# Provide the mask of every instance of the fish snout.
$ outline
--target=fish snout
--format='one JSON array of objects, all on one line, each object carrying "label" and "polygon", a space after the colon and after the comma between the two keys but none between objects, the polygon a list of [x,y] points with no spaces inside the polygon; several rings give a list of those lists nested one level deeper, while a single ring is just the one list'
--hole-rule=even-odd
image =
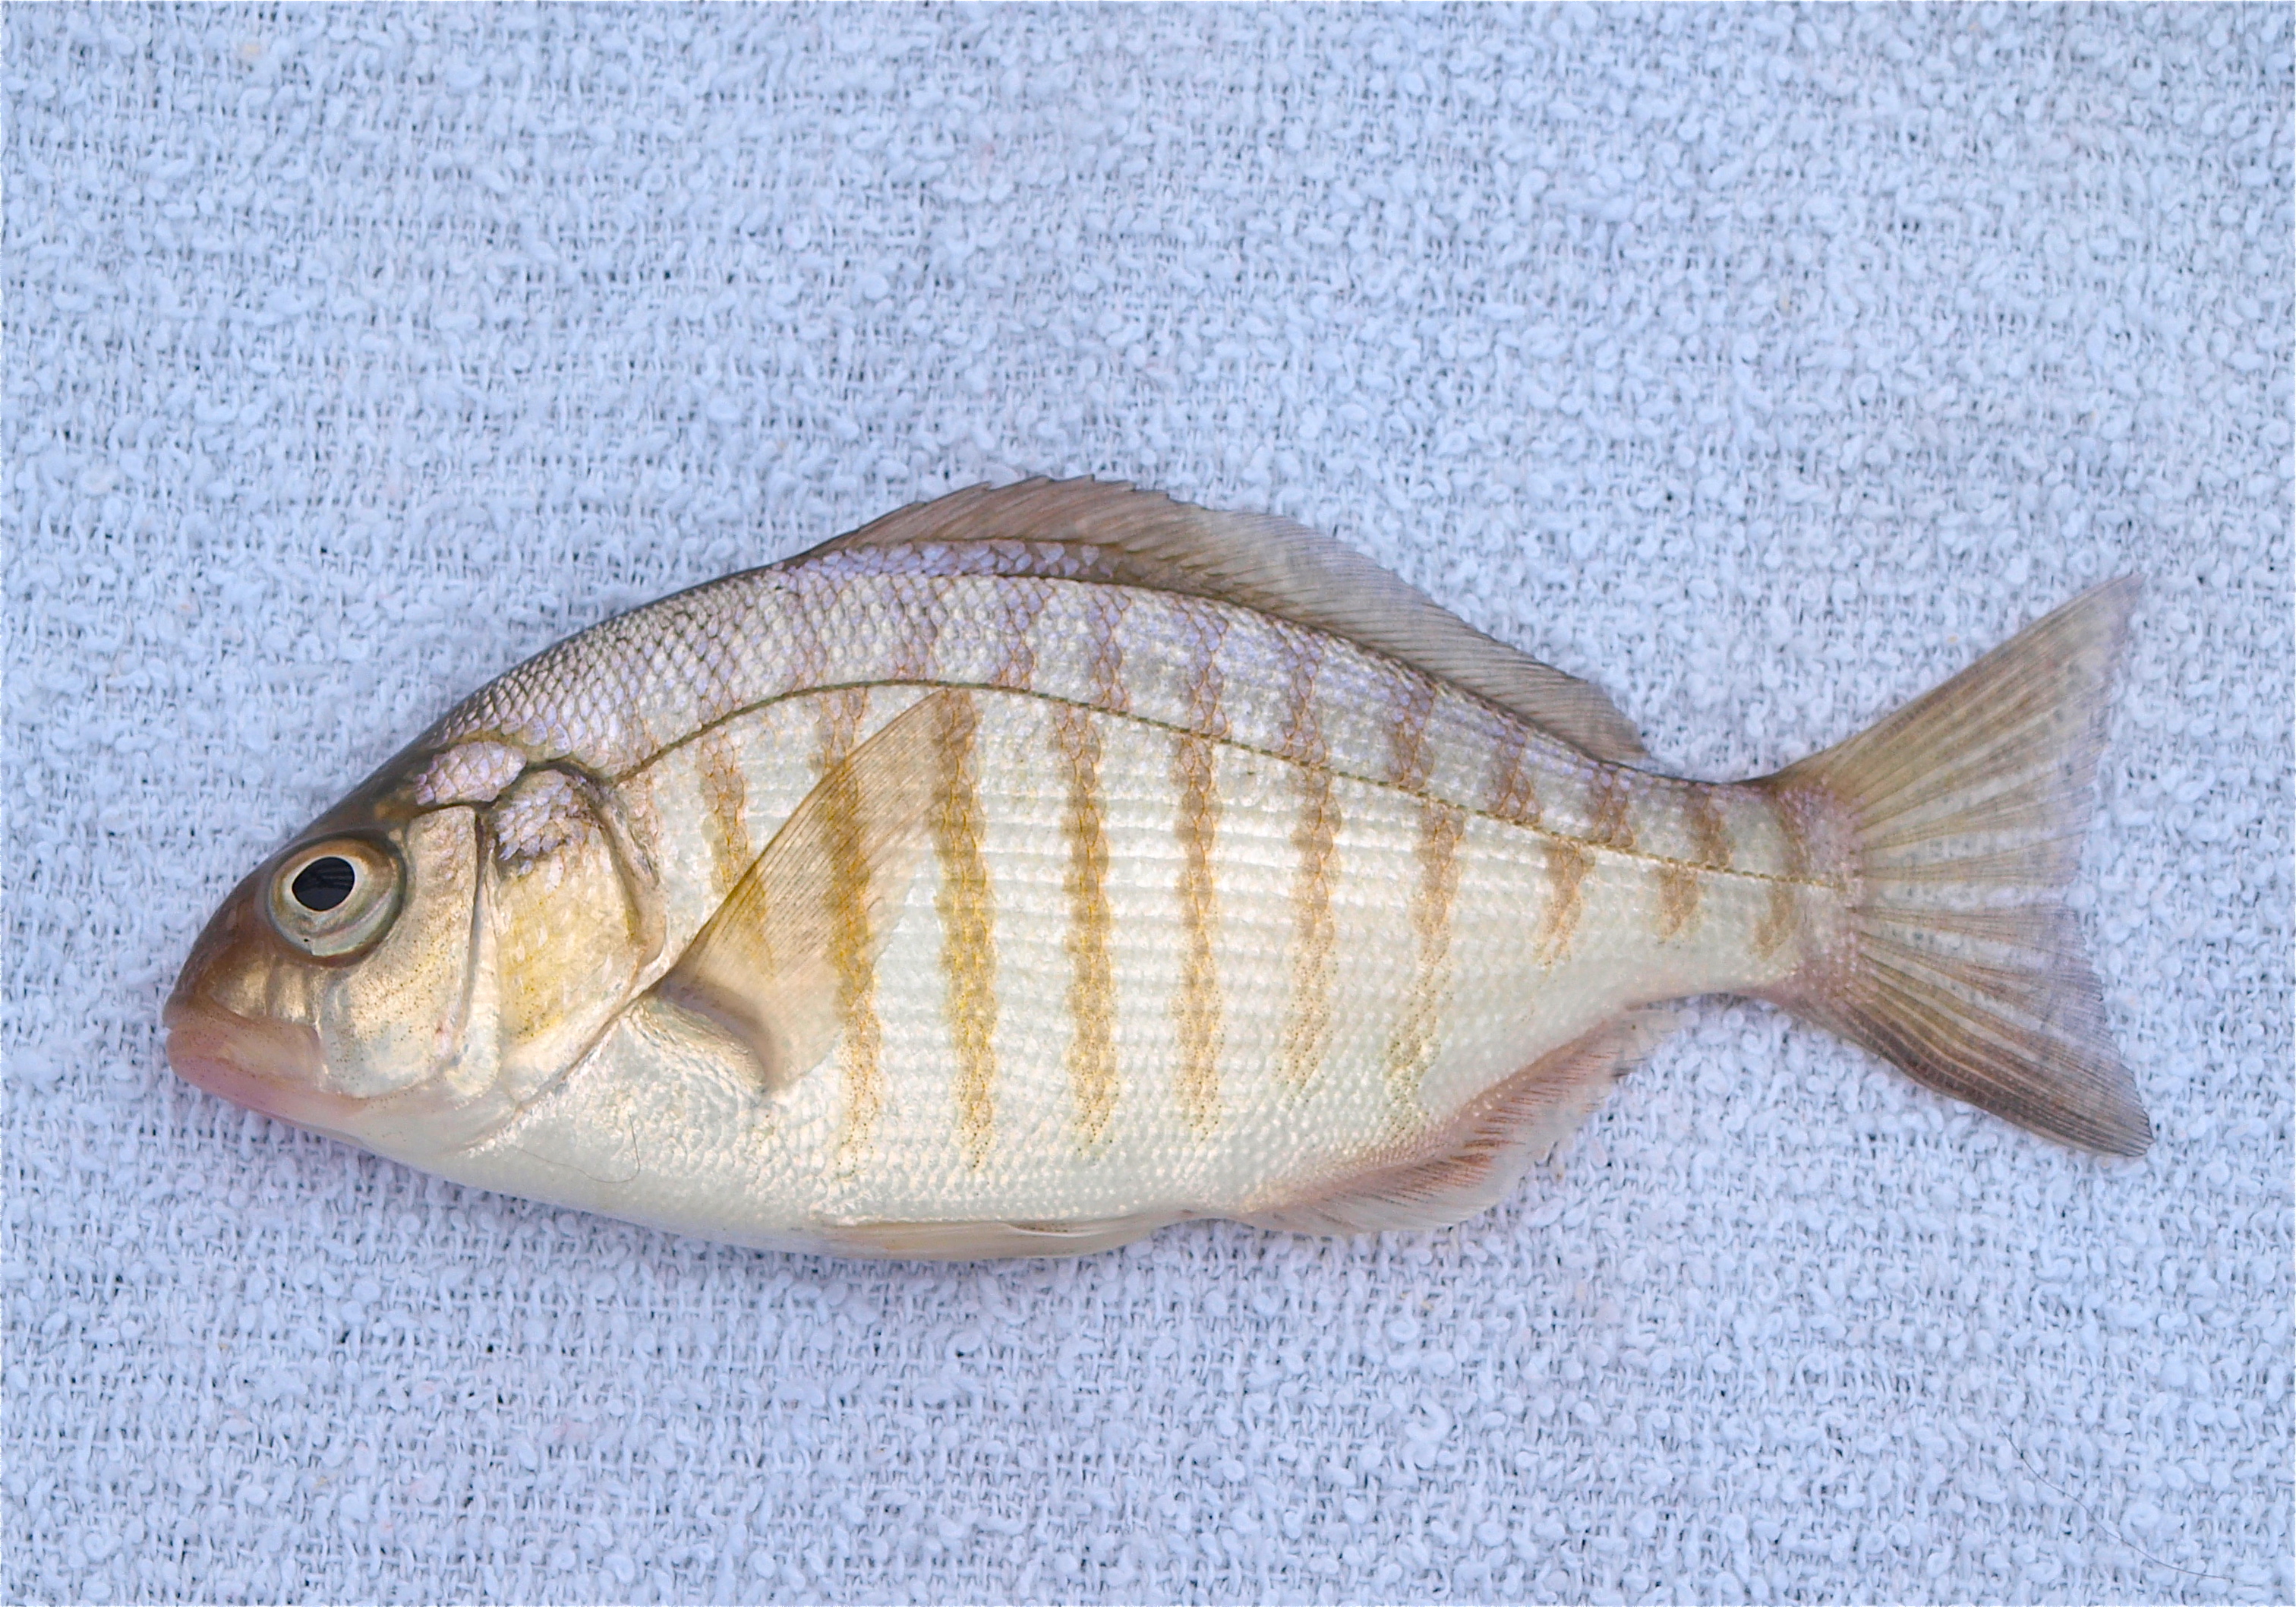
[{"label": "fish snout", "polygon": [[253,906],[243,884],[201,934],[162,1012],[169,1064],[186,1081],[243,1107],[302,1125],[333,1126],[356,1108],[357,1102],[329,1091],[324,1057],[318,1032],[308,1023],[250,1013],[238,1006],[261,999],[278,956],[266,934],[249,931]]},{"label": "fish snout", "polygon": [[207,1000],[178,995],[163,1009],[168,1058],[175,1072],[195,1086],[246,1108],[304,1126],[339,1126],[360,1103],[324,1090],[324,1064],[318,1035],[308,1024],[250,1018]]}]

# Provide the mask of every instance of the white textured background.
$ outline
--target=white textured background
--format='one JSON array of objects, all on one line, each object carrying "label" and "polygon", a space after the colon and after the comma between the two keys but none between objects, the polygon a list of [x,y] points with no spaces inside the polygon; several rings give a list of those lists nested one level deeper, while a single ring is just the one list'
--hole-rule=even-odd
[{"label": "white textured background", "polygon": [[[117,8],[6,11],[6,1381],[3,1595],[70,1598],[2287,1600],[2291,1558],[2291,19],[2287,8],[1392,12]],[[165,1073],[153,1018],[193,932],[241,871],[456,696],[562,634],[644,597],[797,549],[929,492],[1035,471],[1131,477],[1218,506],[1292,512],[1379,556],[1480,624],[1613,687],[1662,760],[1700,775],[1753,774],[1841,737],[2093,579],[2131,568],[2151,578],[2083,884],[2115,1022],[2161,1134],[2145,1161],[2105,1168],[1965,1112],[1765,1008],[1713,1003],[1506,1209],[1455,1232],[1349,1247],[1201,1226],[1080,1264],[932,1270],[733,1251],[450,1187],[229,1109]]]}]

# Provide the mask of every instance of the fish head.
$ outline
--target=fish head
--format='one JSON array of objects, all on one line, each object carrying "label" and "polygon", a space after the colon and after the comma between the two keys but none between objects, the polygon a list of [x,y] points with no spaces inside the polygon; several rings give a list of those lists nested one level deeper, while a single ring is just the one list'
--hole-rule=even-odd
[{"label": "fish head", "polygon": [[163,1011],[170,1063],[186,1080],[251,1110],[357,1141],[368,1112],[430,1085],[457,1058],[467,1014],[477,885],[475,812],[466,807],[367,820],[338,808],[238,883],[198,938]]},{"label": "fish head", "polygon": [[163,1011],[170,1063],[187,1081],[243,1106],[398,1159],[429,1166],[499,1127],[572,1066],[627,1003],[660,943],[658,904],[632,861],[627,831],[595,790],[548,767],[524,772],[490,798],[425,804],[419,784],[362,790],[313,824],[235,887],[198,939]]}]

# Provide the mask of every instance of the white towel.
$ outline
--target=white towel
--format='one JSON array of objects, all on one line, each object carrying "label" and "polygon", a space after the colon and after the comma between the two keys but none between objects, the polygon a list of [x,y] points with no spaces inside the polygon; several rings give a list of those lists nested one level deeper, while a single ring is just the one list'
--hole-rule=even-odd
[{"label": "white towel", "polygon": [[[2291,1596],[2291,59],[2288,9],[841,10],[10,6],[6,26],[6,1519],[0,1593],[14,1600],[2285,1600]],[[2144,1161],[2105,1167],[1939,1100],[1858,1053],[1756,1005],[1710,1001],[1505,1208],[1453,1232],[1345,1245],[1201,1225],[1082,1263],[934,1270],[756,1255],[459,1190],[230,1110],[166,1073],[154,1016],[193,933],[237,875],[457,696],[573,627],[949,488],[1027,473],[1099,473],[1327,528],[1500,635],[1613,688],[1662,763],[1702,776],[1756,774],[1845,735],[2094,579],[2133,569],[2149,580],[2081,887],[2113,1022],[2161,1134]]]}]

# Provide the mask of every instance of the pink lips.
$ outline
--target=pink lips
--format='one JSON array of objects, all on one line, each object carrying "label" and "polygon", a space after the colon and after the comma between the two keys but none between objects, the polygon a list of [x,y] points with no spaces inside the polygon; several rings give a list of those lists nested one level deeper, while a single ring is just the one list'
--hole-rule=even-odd
[{"label": "pink lips", "polygon": [[167,1052],[172,1069],[191,1083],[244,1107],[291,1122],[317,1127],[340,1127],[360,1103],[318,1088],[324,1065],[317,1035],[308,1025],[256,1020],[179,991],[162,1013],[168,1035]]}]

